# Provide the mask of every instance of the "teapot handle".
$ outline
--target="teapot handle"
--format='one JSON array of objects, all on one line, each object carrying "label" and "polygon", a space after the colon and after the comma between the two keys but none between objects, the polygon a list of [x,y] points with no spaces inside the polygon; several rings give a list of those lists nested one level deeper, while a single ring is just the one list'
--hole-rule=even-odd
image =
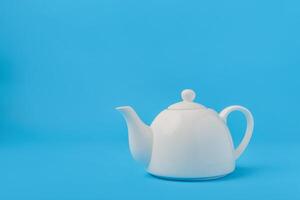
[{"label": "teapot handle", "polygon": [[222,110],[219,115],[224,121],[226,124],[227,120],[227,117],[230,113],[234,111],[238,111],[242,112],[245,116],[247,121],[247,126],[246,131],[242,140],[238,147],[235,149],[234,153],[235,159],[238,159],[241,154],[243,153],[247,146],[251,138],[253,132],[254,124],[254,120],[252,115],[250,111],[246,108],[238,105],[233,105],[235,106],[230,106]]}]

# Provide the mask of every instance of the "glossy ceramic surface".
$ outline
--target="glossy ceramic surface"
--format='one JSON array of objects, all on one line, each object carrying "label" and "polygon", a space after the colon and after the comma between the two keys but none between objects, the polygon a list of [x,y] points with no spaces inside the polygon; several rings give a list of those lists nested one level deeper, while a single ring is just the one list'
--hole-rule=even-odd
[{"label": "glossy ceramic surface", "polygon": [[[196,95],[194,91],[187,89],[182,92],[182,101],[174,104],[170,106],[156,117],[150,126],[145,125],[132,108],[128,106],[118,107],[117,109],[123,113],[127,123],[129,134],[129,144],[132,155],[138,162],[142,163],[150,174],[161,177],[183,180],[200,180],[220,177],[230,173],[235,170],[235,160],[240,156],[247,146],[252,135],[254,123],[252,115],[249,110],[241,106],[229,106],[219,113],[200,104],[193,102]],[[226,124],[227,116],[234,111],[240,111],[245,115],[247,122],[247,127],[244,138],[239,146],[235,150],[232,140],[230,132]]]}]

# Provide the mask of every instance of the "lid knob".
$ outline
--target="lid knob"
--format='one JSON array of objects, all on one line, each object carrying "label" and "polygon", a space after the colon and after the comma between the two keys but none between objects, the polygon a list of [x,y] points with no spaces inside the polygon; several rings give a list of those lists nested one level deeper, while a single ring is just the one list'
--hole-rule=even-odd
[{"label": "lid knob", "polygon": [[194,91],[190,89],[186,89],[182,91],[181,96],[184,102],[185,101],[191,102],[195,99],[196,95]]}]

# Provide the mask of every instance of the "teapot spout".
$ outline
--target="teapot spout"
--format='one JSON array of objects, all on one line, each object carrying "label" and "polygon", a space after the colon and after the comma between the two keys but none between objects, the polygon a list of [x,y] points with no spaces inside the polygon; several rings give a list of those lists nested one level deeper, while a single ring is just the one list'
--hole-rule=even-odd
[{"label": "teapot spout", "polygon": [[122,113],[122,114],[126,121],[128,130],[128,134],[130,151],[134,159],[138,162],[147,167],[150,161],[152,152],[152,148],[153,134],[151,128],[144,123],[139,117],[133,109],[132,107],[128,106],[123,106],[121,107],[117,107],[116,110],[117,110]]}]

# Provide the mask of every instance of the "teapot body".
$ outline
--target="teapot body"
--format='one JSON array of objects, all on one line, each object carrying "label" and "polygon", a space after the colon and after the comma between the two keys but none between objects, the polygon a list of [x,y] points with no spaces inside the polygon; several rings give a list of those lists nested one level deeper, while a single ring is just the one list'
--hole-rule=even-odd
[{"label": "teapot body", "polygon": [[181,179],[208,179],[223,176],[235,170],[234,148],[231,136],[226,124],[213,109],[208,109],[204,112],[199,112],[199,109],[187,110],[172,110],[166,109],[159,114],[154,120],[151,126],[153,134],[152,154],[148,168],[148,172],[153,175],[166,178]]},{"label": "teapot body", "polygon": [[[122,113],[127,123],[128,130],[130,151],[134,159],[144,166],[150,174],[160,177],[179,180],[201,180],[217,178],[224,176],[234,171],[236,159],[242,154],[248,145],[252,136],[254,125],[254,120],[252,114],[247,108],[238,105],[228,106],[219,113],[198,103],[193,102],[196,95],[193,90],[187,89],[181,92],[182,101],[171,105],[165,110],[160,113],[149,126],[142,122],[135,111],[129,105],[115,108]],[[243,113],[247,122],[246,129],[242,140],[235,150],[230,132],[227,126],[227,118],[233,111],[238,111]]]}]

